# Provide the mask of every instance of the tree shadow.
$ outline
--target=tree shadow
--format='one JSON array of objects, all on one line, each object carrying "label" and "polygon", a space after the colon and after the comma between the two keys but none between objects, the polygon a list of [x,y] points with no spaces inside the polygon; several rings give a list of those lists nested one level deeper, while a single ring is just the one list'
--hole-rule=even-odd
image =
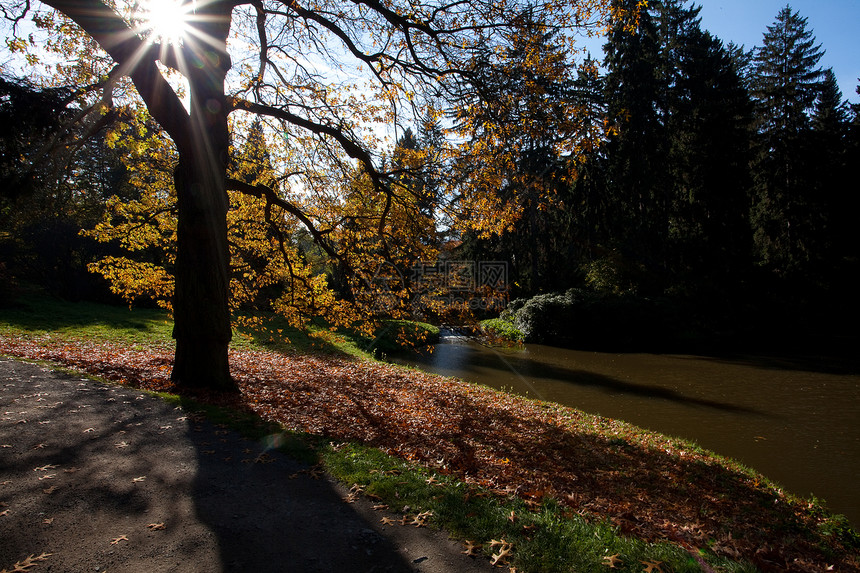
[{"label": "tree shadow", "polygon": [[797,353],[791,354],[767,353],[757,354],[735,353],[706,353],[692,356],[672,355],[676,358],[691,360],[701,360],[731,365],[746,366],[759,369],[797,371],[815,373],[838,375],[860,375],[860,359],[857,355],[837,354],[839,355],[807,354]]},{"label": "tree shadow", "polygon": [[311,467],[297,462],[277,452],[269,451],[262,444],[240,439],[233,435],[211,441],[220,431],[203,421],[185,435],[197,452],[197,468],[191,493],[197,518],[217,537],[223,571],[319,572],[336,571],[413,571],[412,567],[398,552],[397,548],[381,535],[349,505],[327,480],[321,477],[315,478]]},{"label": "tree shadow", "polygon": [[0,565],[34,554],[53,553],[48,564],[60,570],[96,570],[116,568],[130,570],[270,571],[378,571],[405,572],[414,570],[397,549],[346,503],[328,480],[311,478],[308,467],[230,431],[199,420],[164,400],[123,387],[108,385],[22,363],[14,363],[15,386],[0,387],[0,405],[14,405],[27,422],[0,421],[0,441],[14,446],[3,450],[3,501],[10,506],[0,541]]},{"label": "tree shadow", "polygon": [[[652,384],[633,383],[613,377],[584,370],[548,364],[523,355],[507,354],[503,356],[491,348],[475,348],[471,346],[457,345],[454,352],[463,353],[466,357],[456,361],[456,369],[465,373],[457,375],[471,381],[469,373],[484,375],[488,370],[506,374],[511,373],[524,379],[552,381],[574,386],[595,388],[609,394],[624,394],[646,399],[664,400],[685,405],[710,408],[730,412],[764,415],[762,411],[730,403],[689,396],[672,389]],[[414,361],[429,367],[439,367],[438,356],[416,354]]]}]

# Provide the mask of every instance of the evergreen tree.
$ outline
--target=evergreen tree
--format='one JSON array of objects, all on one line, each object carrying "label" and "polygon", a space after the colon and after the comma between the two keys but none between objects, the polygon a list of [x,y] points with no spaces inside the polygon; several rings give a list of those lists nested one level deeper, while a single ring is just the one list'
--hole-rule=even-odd
[{"label": "evergreen tree", "polygon": [[671,171],[670,241],[673,271],[679,280],[689,276],[699,283],[736,279],[735,272],[741,270],[748,259],[750,245],[747,196],[749,187],[748,165],[750,158],[750,128],[752,121],[752,103],[738,71],[739,65],[718,39],[700,28],[696,11],[680,11],[678,45],[673,51],[675,78],[670,94],[667,122],[670,147],[667,165]]},{"label": "evergreen tree", "polygon": [[[739,71],[743,65],[719,40],[701,29],[699,8],[681,0],[651,2],[641,13],[634,33],[619,25],[611,33],[605,47],[609,112],[619,130],[607,144],[609,188],[613,190],[613,210],[620,225],[613,231],[613,241],[622,253],[613,255],[615,261],[648,271],[641,277],[651,289],[667,290],[691,279],[699,282],[725,276],[747,258],[748,242],[746,214],[747,172],[751,103]],[[632,11],[634,4],[619,0],[615,5]]]},{"label": "evergreen tree", "polygon": [[606,247],[620,250],[624,259],[633,259],[635,266],[656,270],[665,267],[664,248],[667,236],[666,192],[666,174],[663,168],[667,155],[666,137],[660,114],[665,106],[662,98],[666,91],[661,74],[664,70],[660,57],[659,31],[650,11],[657,5],[649,4],[649,9],[638,11],[639,3],[634,0],[615,0],[612,7],[620,12],[630,14],[631,21],[619,21],[608,34],[605,46],[606,90],[609,117],[616,129],[607,144],[609,187],[612,191],[612,208],[614,213],[613,244]]},{"label": "evergreen tree", "polygon": [[837,269],[844,258],[858,253],[855,226],[857,202],[856,196],[845,182],[850,181],[849,164],[849,138],[850,132],[849,107],[838,87],[835,75],[831,68],[824,71],[820,92],[812,116],[812,144],[814,199],[820,206],[815,210],[820,211],[823,220],[819,244],[824,254],[819,258],[827,264],[826,268]]},{"label": "evergreen tree", "polygon": [[809,270],[809,264],[822,254],[820,241],[823,224],[823,213],[813,193],[814,172],[811,168],[811,115],[822,87],[822,70],[817,66],[823,53],[807,26],[807,20],[787,6],[780,11],[773,25],[769,26],[763,38],[763,46],[756,48],[752,69],[754,74],[753,95],[757,103],[758,132],[753,172],[754,188],[752,219],[756,252],[760,262],[769,268],[781,273]]}]

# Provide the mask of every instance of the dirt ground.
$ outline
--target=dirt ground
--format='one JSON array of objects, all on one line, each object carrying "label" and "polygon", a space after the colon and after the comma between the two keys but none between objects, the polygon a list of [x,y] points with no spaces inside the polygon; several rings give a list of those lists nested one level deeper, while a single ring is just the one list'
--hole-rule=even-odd
[{"label": "dirt ground", "polygon": [[487,560],[462,555],[463,546],[433,528],[382,524],[381,518],[401,516],[373,510],[371,500],[345,501],[347,489],[278,452],[265,451],[263,444],[246,440],[233,431],[200,421],[160,399],[127,388],[109,385],[39,366],[0,357],[0,571],[65,572],[388,572],[465,573],[494,570]]}]

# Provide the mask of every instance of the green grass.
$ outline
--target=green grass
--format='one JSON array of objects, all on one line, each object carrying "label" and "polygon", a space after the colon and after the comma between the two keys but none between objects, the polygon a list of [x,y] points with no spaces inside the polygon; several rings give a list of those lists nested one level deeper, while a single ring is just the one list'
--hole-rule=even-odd
[{"label": "green grass", "polygon": [[159,309],[130,309],[123,307],[84,302],[71,303],[43,295],[32,294],[18,299],[12,304],[0,309],[0,333],[33,337],[48,336],[55,338],[83,338],[97,341],[108,340],[125,344],[131,347],[138,345],[163,345],[172,343],[171,335],[173,323],[165,312]]},{"label": "green grass", "polygon": [[[31,293],[0,309],[0,332],[16,336],[64,338],[97,341],[108,340],[124,344],[130,347],[153,345],[159,346],[172,345],[173,322],[168,313],[161,309],[133,308],[85,302],[69,302],[38,293]],[[429,324],[404,321],[385,321],[371,339],[355,331],[345,330],[332,331],[323,321],[312,321],[305,330],[290,327],[284,318],[270,312],[241,314],[243,325],[235,329],[232,344],[232,348],[331,354],[366,359],[396,352],[399,347],[398,342],[431,343],[438,339],[438,329]],[[259,321],[247,321],[251,317]]]},{"label": "green grass", "polygon": [[[432,511],[430,524],[445,529],[456,538],[482,544],[482,552],[490,559],[499,549],[490,545],[491,540],[503,540],[513,545],[511,565],[524,572],[606,572],[609,556],[617,555],[616,570],[642,572],[645,562],[662,562],[662,571],[686,572],[701,571],[702,567],[694,556],[678,546],[670,543],[649,543],[622,535],[610,524],[592,521],[571,512],[551,499],[534,510],[517,497],[501,498],[473,485],[424,467],[420,467],[372,448],[354,444],[325,447],[321,453],[327,470],[346,485],[359,484],[366,494],[376,496],[396,511],[406,507],[406,515]],[[699,557],[723,571],[744,572],[756,570],[751,565],[720,558],[709,553]]]}]

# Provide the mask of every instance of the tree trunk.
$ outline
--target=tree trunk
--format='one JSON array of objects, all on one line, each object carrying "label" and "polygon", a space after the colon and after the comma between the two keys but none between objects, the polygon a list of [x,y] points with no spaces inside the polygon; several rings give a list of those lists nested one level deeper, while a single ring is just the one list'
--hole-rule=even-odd
[{"label": "tree trunk", "polygon": [[230,285],[230,256],[227,235],[227,212],[229,204],[226,188],[226,174],[229,146],[224,80],[231,64],[226,49],[226,40],[229,29],[231,4],[213,1],[200,9],[200,21],[195,23],[205,41],[189,41],[184,57],[187,67],[182,70],[189,82],[190,102],[190,135],[174,138],[180,156],[175,175],[178,204],[178,219],[174,306],[176,353],[171,379],[179,385],[237,392],[238,388],[229,371],[228,346],[232,336],[229,305]]},{"label": "tree trunk", "polygon": [[177,234],[178,251],[176,259],[173,336],[176,340],[176,353],[171,379],[179,385],[187,387],[202,387],[219,390],[236,390],[237,386],[229,374],[228,347],[231,338],[229,303],[229,255],[226,224],[227,199],[223,177],[220,185],[212,179],[214,174],[200,173],[201,163],[210,163],[194,158],[190,161],[181,156],[175,177],[179,208],[179,220]]}]

